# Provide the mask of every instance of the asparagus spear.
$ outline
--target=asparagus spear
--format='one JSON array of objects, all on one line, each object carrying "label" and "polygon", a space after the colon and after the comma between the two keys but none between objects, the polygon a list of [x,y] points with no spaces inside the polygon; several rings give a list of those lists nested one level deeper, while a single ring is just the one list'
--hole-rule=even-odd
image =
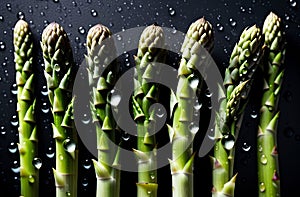
[{"label": "asparagus spear", "polygon": [[56,23],[51,23],[43,30],[41,45],[45,66],[44,74],[47,82],[48,93],[54,122],[52,125],[54,138],[56,143],[56,169],[53,169],[54,173],[56,188],[56,196],[77,196],[77,167],[78,169],[77,133],[74,126],[73,113],[73,107],[72,90],[76,72],[76,69],[73,60],[72,50],[66,33],[60,25]]},{"label": "asparagus spear", "polygon": [[88,66],[89,82],[91,90],[91,110],[95,124],[97,139],[98,161],[93,160],[97,179],[97,191],[96,196],[100,197],[115,197],[119,196],[120,172],[118,168],[118,157],[117,150],[115,150],[115,146],[112,142],[116,143],[116,138],[115,134],[117,125],[112,115],[112,107],[109,101],[113,98],[110,98],[119,70],[119,66],[116,61],[113,61],[116,56],[116,51],[112,37],[111,31],[106,27],[100,24],[99,24],[92,27],[89,31],[87,37],[87,49],[88,53],[85,58]]},{"label": "asparagus spear", "polygon": [[154,103],[158,101],[159,92],[159,88],[158,84],[148,82],[155,77],[155,72],[159,72],[159,66],[154,63],[159,62],[164,63],[166,54],[164,49],[165,41],[164,34],[162,28],[158,26],[152,25],[145,28],[141,35],[139,42],[138,52],[135,58],[136,66],[136,74],[137,72],[135,90],[132,100],[133,100],[133,107],[134,119],[137,123],[138,140],[137,145],[137,149],[133,149],[138,159],[138,172],[137,195],[139,197],[150,196],[155,197],[157,194],[157,178],[155,149],[156,143],[155,136],[153,132],[155,128],[154,119],[154,115],[155,109],[149,107]]},{"label": "asparagus spear", "polygon": [[268,49],[267,53],[265,54],[266,60],[263,65],[264,83],[262,102],[260,112],[260,124],[259,124],[257,144],[258,148],[258,170],[259,192],[259,196],[263,197],[276,196],[280,196],[279,178],[276,143],[276,136],[277,124],[279,116],[278,105],[279,96],[283,74],[283,70],[282,65],[284,60],[285,50],[285,42],[283,38],[283,34],[281,20],[278,16],[271,12],[266,18],[263,27],[263,33],[265,40],[264,42]]},{"label": "asparagus spear", "polygon": [[[174,111],[173,120],[173,126],[168,125],[169,132],[172,145],[172,160],[170,161],[172,178],[172,189],[174,197],[180,197],[184,196],[189,197],[193,197],[193,169],[192,171],[194,157],[192,141],[193,141],[195,134],[193,127],[193,115],[195,110],[193,105],[197,92],[197,88],[201,86],[203,80],[196,68],[198,66],[202,47],[203,47],[210,51],[213,46],[213,32],[211,24],[202,17],[190,25],[183,44],[181,50],[183,54],[178,71],[178,76],[179,78],[176,95],[172,91],[171,107],[171,111]],[[193,85],[196,80],[200,84]],[[176,106],[174,103],[175,100]]]},{"label": "asparagus spear", "polygon": [[234,144],[238,134],[239,129],[239,125],[242,119],[243,111],[248,99],[248,93],[251,88],[251,83],[253,79],[253,75],[257,68],[264,50],[261,46],[262,38],[260,29],[254,25],[253,27],[247,28],[243,31],[239,41],[235,46],[231,55],[229,65],[225,72],[224,85],[227,91],[220,96],[220,107],[215,130],[215,138],[216,142],[214,150],[213,167],[213,196],[234,196],[234,189],[236,177],[233,173],[234,159],[234,153],[235,149]]},{"label": "asparagus spear", "polygon": [[14,30],[14,39],[13,39],[15,54],[14,52],[16,71],[16,83],[18,87],[18,93],[17,100],[18,102],[17,107],[19,122],[19,142],[20,162],[21,192],[22,196],[39,196],[39,176],[38,169],[33,164],[38,151],[37,141],[36,122],[34,113],[35,109],[34,82],[34,77],[32,65],[33,57],[33,44],[32,35],[28,23],[23,20],[19,20],[16,24]]}]

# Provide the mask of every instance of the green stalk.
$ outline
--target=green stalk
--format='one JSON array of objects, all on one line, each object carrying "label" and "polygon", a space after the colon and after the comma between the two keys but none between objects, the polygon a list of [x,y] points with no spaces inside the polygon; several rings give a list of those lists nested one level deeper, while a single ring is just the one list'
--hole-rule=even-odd
[{"label": "green stalk", "polygon": [[72,90],[76,72],[75,66],[73,59],[72,50],[66,33],[60,25],[56,23],[50,23],[44,30],[42,36],[41,47],[43,51],[43,55],[45,66],[44,74],[47,82],[48,93],[54,122],[52,125],[53,131],[53,138],[55,139],[56,147],[56,169],[53,169],[56,187],[56,197],[69,196],[77,196],[77,176],[78,161],[77,138],[77,133],[74,125],[73,114],[73,105],[74,101],[72,98]]},{"label": "green stalk", "polygon": [[21,192],[21,196],[30,196],[34,197],[39,195],[39,167],[35,167],[35,162],[38,153],[36,123],[34,112],[35,112],[34,80],[33,67],[32,69],[33,53],[33,44],[32,35],[28,23],[23,20],[19,20],[16,24],[14,30],[14,36],[13,41],[15,53],[14,52],[15,59],[16,79],[16,83],[18,87],[17,103],[17,107],[19,122],[19,138],[20,166]]},{"label": "green stalk", "polygon": [[197,69],[200,59],[202,48],[203,47],[210,51],[213,45],[213,32],[211,24],[203,18],[201,18],[190,25],[181,49],[182,57],[178,71],[178,82],[176,96],[174,92],[171,93],[171,111],[174,111],[172,126],[168,125],[170,140],[172,144],[172,159],[170,162],[172,178],[172,185],[173,197],[193,197],[193,170],[192,170],[194,158],[193,147],[193,140],[195,135],[199,128],[195,131],[195,126],[199,124],[194,121],[193,115],[195,111],[193,104],[194,104],[197,95],[197,90],[202,84],[203,79]]},{"label": "green stalk", "polygon": [[159,65],[154,64],[158,62],[162,63],[165,61],[166,53],[164,49],[165,43],[164,33],[161,27],[152,25],[145,28],[140,37],[137,56],[135,57],[136,67],[135,90],[134,94],[132,98],[133,106],[134,119],[137,123],[138,140],[137,145],[137,149],[134,149],[134,152],[137,157],[138,163],[138,172],[137,195],[139,197],[149,196],[156,197],[157,195],[157,188],[156,155],[155,151],[156,141],[154,133],[155,129],[154,117],[155,109],[149,107],[158,101],[159,93],[159,85],[154,83],[148,82],[154,79],[157,72],[159,72]]},{"label": "green stalk", "polygon": [[89,31],[87,37],[87,54],[85,58],[88,66],[89,83],[91,95],[91,103],[90,105],[91,111],[95,125],[97,139],[98,161],[93,160],[97,179],[97,189],[96,196],[101,197],[118,197],[120,194],[119,188],[120,180],[120,173],[118,161],[119,160],[119,156],[115,147],[116,139],[116,133],[117,125],[112,114],[112,109],[114,104],[114,95],[112,93],[117,77],[119,74],[119,64],[114,60],[116,56],[116,51],[112,37],[111,31],[106,27],[100,24],[99,24],[92,27]]},{"label": "green stalk", "polygon": [[265,44],[267,47],[267,53],[265,54],[266,60],[263,65],[264,82],[262,102],[260,112],[260,122],[258,132],[257,147],[258,145],[258,172],[259,194],[260,197],[280,196],[280,189],[278,165],[277,142],[276,143],[277,124],[279,116],[278,105],[279,96],[283,75],[282,65],[284,60],[285,52],[285,42],[283,38],[284,34],[282,30],[281,20],[278,16],[271,12],[266,18],[263,27],[263,32],[265,39]]},{"label": "green stalk", "polygon": [[234,191],[236,176],[233,172],[234,166],[235,145],[235,141],[238,136],[239,128],[248,99],[248,94],[252,85],[253,76],[258,66],[264,50],[261,46],[262,42],[262,38],[260,29],[254,25],[254,26],[245,29],[242,33],[239,41],[234,48],[230,58],[229,66],[226,70],[223,86],[224,85],[227,93],[222,92],[219,96],[220,108],[216,121],[217,123],[215,129],[215,137],[216,143],[214,148],[213,169],[213,189],[212,196],[218,197],[225,196],[234,196]]}]

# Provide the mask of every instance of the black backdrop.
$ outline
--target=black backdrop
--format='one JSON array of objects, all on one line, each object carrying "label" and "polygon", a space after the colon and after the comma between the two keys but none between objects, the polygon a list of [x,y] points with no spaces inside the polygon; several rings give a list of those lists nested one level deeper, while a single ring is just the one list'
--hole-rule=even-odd
[{"label": "black backdrop", "polygon": [[[212,23],[215,30],[215,46],[212,55],[222,73],[227,65],[231,51],[241,32],[244,28],[255,23],[261,26],[264,19],[271,10],[282,18],[286,29],[287,41],[286,71],[279,105],[281,110],[278,131],[278,146],[280,166],[282,196],[297,196],[300,173],[300,155],[300,126],[296,124],[299,119],[296,113],[300,111],[299,77],[300,26],[299,10],[300,2],[292,0],[269,1],[259,0],[238,1],[220,0],[178,0],[174,1],[168,0],[156,2],[148,0],[101,1],[93,0],[39,0],[13,1],[1,0],[0,5],[0,190],[1,196],[19,196],[19,174],[14,172],[18,167],[19,163],[16,148],[18,140],[16,121],[16,98],[14,84],[15,75],[13,59],[12,29],[18,18],[23,17],[30,23],[34,36],[36,46],[38,46],[43,28],[50,22],[55,21],[61,24],[69,34],[76,63],[80,64],[86,51],[83,44],[90,25],[101,23],[107,26],[115,33],[130,28],[151,24],[155,22],[159,25],[174,28],[185,33],[191,22],[203,16]],[[254,118],[253,114],[258,112],[259,100],[255,91],[247,108],[241,131],[236,144],[236,160],[235,171],[239,172],[236,187],[236,196],[257,196],[256,143],[256,129],[258,118]],[[47,112],[48,105],[47,96],[43,95],[45,83],[40,66],[42,62],[40,48],[36,47],[36,53],[39,57],[35,62],[38,74],[37,92],[39,109],[38,113],[40,137],[39,156],[42,160],[43,164],[40,170],[40,195],[55,196],[54,182],[51,169],[54,165],[54,159],[51,155],[55,149],[51,135],[51,113]],[[92,156],[86,149],[83,144],[80,144],[78,195],[95,196],[95,176],[91,161]],[[211,184],[211,170],[209,157],[196,158],[195,167],[195,196],[210,196]],[[135,189],[136,173],[123,172],[122,179],[121,196],[135,196]],[[164,195],[171,196],[171,184],[169,172],[169,165],[159,170],[159,196]],[[244,142],[251,147],[249,151],[243,151]],[[196,140],[201,141],[202,137],[200,133]]]}]

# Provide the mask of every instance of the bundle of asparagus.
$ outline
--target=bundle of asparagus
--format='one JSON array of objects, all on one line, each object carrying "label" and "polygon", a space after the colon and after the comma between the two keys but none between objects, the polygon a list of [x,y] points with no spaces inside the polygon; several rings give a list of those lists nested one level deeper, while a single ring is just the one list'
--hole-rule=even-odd
[{"label": "bundle of asparagus", "polygon": [[253,75],[257,68],[263,53],[264,49],[261,45],[262,43],[262,38],[260,29],[256,25],[245,29],[242,33],[239,41],[235,46],[231,55],[229,65],[225,72],[224,85],[227,91],[220,96],[220,108],[215,129],[215,138],[216,142],[214,150],[213,167],[213,196],[234,196],[234,190],[236,177],[233,173],[235,147],[234,146],[235,140],[237,137],[239,129],[239,125],[242,119],[244,108],[248,99],[248,94],[251,88],[251,84],[253,79]]},{"label": "bundle of asparagus", "polygon": [[[168,125],[170,137],[170,141],[172,144],[172,160],[170,161],[172,177],[172,189],[174,197],[180,197],[184,196],[189,197],[193,197],[193,169],[192,171],[194,157],[193,152],[193,146],[192,142],[196,133],[190,125],[193,124],[193,115],[195,110],[193,105],[196,95],[197,90],[201,85],[203,80],[197,68],[200,58],[202,47],[203,47],[209,51],[211,51],[213,44],[213,32],[211,24],[203,18],[201,18],[190,25],[181,49],[182,57],[178,71],[178,77],[179,77],[176,95],[172,91],[171,106],[170,106],[172,113],[174,110],[173,121],[173,126]],[[197,80],[199,84],[193,85]]]},{"label": "bundle of asparagus", "polygon": [[18,93],[17,100],[18,102],[17,107],[19,122],[19,140],[20,164],[21,192],[21,196],[32,196],[34,197],[39,195],[39,176],[38,169],[34,165],[37,154],[37,137],[35,113],[35,107],[34,82],[34,77],[32,65],[33,57],[33,44],[32,35],[28,23],[23,20],[19,20],[16,24],[14,30],[14,36],[13,41],[15,53],[14,52],[16,71],[16,83],[18,87]]},{"label": "bundle of asparagus", "polygon": [[133,149],[138,161],[138,172],[137,195],[138,197],[151,196],[155,197],[157,194],[157,184],[156,159],[155,150],[156,142],[154,133],[155,129],[154,116],[155,109],[149,107],[154,103],[158,101],[159,93],[159,85],[154,83],[149,83],[159,71],[159,65],[155,64],[157,62],[163,63],[165,61],[166,53],[164,49],[165,43],[164,33],[161,27],[154,25],[152,25],[145,28],[140,37],[137,56],[135,58],[136,66],[135,91],[132,98],[133,106],[134,119],[137,123],[138,140],[137,145],[137,149]]},{"label": "bundle of asparagus", "polygon": [[76,68],[73,60],[72,49],[71,49],[67,35],[63,28],[58,23],[51,23],[43,30],[41,45],[45,66],[44,74],[47,82],[48,93],[54,122],[52,125],[53,131],[53,137],[55,138],[56,146],[56,169],[53,170],[55,179],[56,189],[56,196],[77,196],[77,167],[78,169],[77,133],[74,126],[73,113],[73,105],[74,101],[72,98],[72,90],[76,73]]},{"label": "bundle of asparagus", "polygon": [[278,16],[271,12],[266,18],[263,27],[263,34],[265,39],[264,43],[267,47],[267,51],[265,54],[265,62],[263,62],[263,66],[264,82],[262,102],[260,112],[260,120],[258,132],[257,147],[258,145],[258,170],[259,192],[259,196],[263,197],[266,196],[279,196],[280,191],[279,184],[279,177],[277,159],[276,132],[279,115],[278,106],[279,95],[283,76],[283,70],[282,66],[285,54],[285,42],[283,38],[284,34],[282,30],[281,20]]},{"label": "bundle of asparagus", "polygon": [[118,165],[119,157],[116,148],[116,132],[117,126],[112,114],[112,92],[119,73],[119,64],[114,59],[116,56],[116,51],[112,37],[111,31],[106,27],[100,24],[99,24],[92,27],[89,31],[87,37],[87,54],[85,57],[88,67],[89,83],[91,90],[91,96],[92,100],[90,105],[91,111],[95,125],[97,138],[98,161],[93,160],[97,179],[97,192],[96,196],[100,197],[115,197],[119,196],[120,172]]}]

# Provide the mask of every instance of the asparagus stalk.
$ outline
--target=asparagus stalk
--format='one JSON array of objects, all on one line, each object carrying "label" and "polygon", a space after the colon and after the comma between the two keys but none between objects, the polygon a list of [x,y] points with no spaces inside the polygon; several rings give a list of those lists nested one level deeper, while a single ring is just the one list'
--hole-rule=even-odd
[{"label": "asparagus stalk", "polygon": [[152,25],[145,28],[140,37],[137,56],[135,57],[136,67],[135,91],[132,99],[133,103],[133,107],[134,119],[137,123],[138,140],[137,145],[137,149],[133,149],[138,161],[138,172],[137,195],[139,197],[150,196],[154,197],[157,196],[157,182],[156,161],[155,149],[156,143],[154,132],[155,129],[154,116],[155,109],[149,107],[153,104],[158,101],[159,93],[159,85],[154,83],[148,82],[155,78],[155,73],[159,71],[159,65],[154,63],[159,62],[164,63],[166,54],[164,49],[165,41],[164,34],[162,28],[158,26]]},{"label": "asparagus stalk", "polygon": [[234,144],[239,132],[239,125],[242,120],[244,109],[248,99],[248,93],[251,88],[251,83],[253,79],[253,75],[257,68],[264,50],[261,46],[262,42],[262,38],[260,29],[254,25],[253,27],[247,28],[243,31],[239,41],[235,46],[231,55],[229,65],[225,72],[224,85],[227,92],[220,96],[220,106],[219,113],[217,117],[217,123],[215,129],[215,137],[216,143],[214,149],[213,168],[213,187],[212,196],[234,196],[234,190],[236,177],[233,173],[235,148]]},{"label": "asparagus stalk", "polygon": [[97,189],[96,196],[101,197],[115,197],[119,196],[120,172],[118,168],[118,163],[119,157],[115,148],[116,138],[115,134],[117,125],[112,115],[112,104],[113,106],[111,95],[119,70],[119,66],[117,62],[113,61],[116,56],[116,51],[112,37],[111,31],[106,27],[100,24],[99,24],[92,27],[89,31],[87,37],[87,50],[86,61],[88,66],[89,84],[91,91],[91,96],[92,100],[90,105],[91,111],[95,125],[97,138],[98,161],[93,160],[97,179]]},{"label": "asparagus stalk", "polygon": [[[183,44],[181,50],[183,54],[178,71],[178,77],[179,77],[176,95],[173,91],[171,94],[173,99],[171,99],[171,111],[174,111],[172,126],[168,125],[169,132],[172,145],[172,159],[170,162],[172,178],[172,185],[173,197],[180,197],[184,196],[189,197],[193,197],[193,169],[192,171],[194,157],[193,150],[193,146],[192,142],[196,133],[193,127],[193,115],[195,110],[193,105],[197,92],[197,88],[201,86],[203,79],[196,67],[198,66],[202,48],[203,47],[210,51],[213,46],[213,32],[211,24],[202,17],[190,25]],[[194,85],[196,80],[199,84]]]},{"label": "asparagus stalk", "polygon": [[280,190],[277,154],[276,136],[277,124],[279,116],[278,105],[279,96],[283,74],[283,70],[282,65],[284,60],[285,50],[285,42],[283,38],[284,34],[282,30],[281,20],[278,16],[271,12],[266,18],[263,27],[263,33],[265,40],[264,42],[268,49],[265,55],[266,59],[263,65],[264,83],[262,102],[260,112],[260,120],[258,132],[257,147],[258,145],[258,172],[259,192],[259,196],[263,197],[276,196],[280,196]]},{"label": "asparagus stalk", "polygon": [[77,170],[78,166],[77,133],[74,126],[73,113],[73,107],[72,90],[76,72],[76,69],[73,60],[72,50],[66,33],[60,25],[56,23],[51,23],[43,30],[41,45],[45,66],[44,75],[47,82],[48,93],[54,122],[52,125],[53,131],[53,138],[55,139],[56,147],[56,169],[53,169],[56,187],[56,196],[60,197],[63,196],[77,196]]},{"label": "asparagus stalk", "polygon": [[17,107],[19,122],[19,140],[20,164],[21,192],[21,196],[30,196],[37,197],[39,194],[39,174],[38,169],[34,165],[34,160],[37,155],[38,150],[37,141],[36,122],[34,113],[35,113],[34,79],[32,64],[33,58],[33,44],[32,35],[28,23],[23,20],[19,20],[16,24],[14,30],[14,37],[13,41],[15,53],[14,52],[16,71],[16,83],[18,87],[17,103]]}]

